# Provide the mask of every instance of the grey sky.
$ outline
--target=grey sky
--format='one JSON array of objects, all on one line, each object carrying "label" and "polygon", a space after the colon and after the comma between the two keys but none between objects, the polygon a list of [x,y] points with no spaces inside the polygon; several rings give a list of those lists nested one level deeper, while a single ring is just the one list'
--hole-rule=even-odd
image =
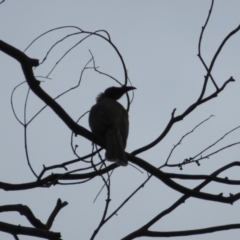
[{"label": "grey sky", "polygon": [[[130,113],[130,132],[126,151],[130,152],[154,140],[164,129],[170,118],[173,109],[177,108],[176,114],[180,114],[198,98],[206,72],[197,57],[197,48],[200,32],[206,18],[211,2],[199,0],[166,1],[160,0],[152,1],[80,1],[72,0],[32,1],[28,0],[22,1],[7,0],[0,7],[0,38],[23,51],[35,37],[50,29],[61,26],[74,25],[88,31],[103,29],[107,30],[111,36],[112,42],[117,46],[125,61],[130,79],[136,90]],[[219,57],[212,72],[220,87],[232,75],[237,82],[229,84],[219,96],[211,101],[202,105],[182,121],[176,124],[165,139],[153,149],[138,156],[155,166],[159,166],[163,164],[172,148],[184,134],[212,114],[215,116],[189,136],[177,149],[170,160],[171,163],[179,163],[184,159],[195,155],[240,123],[239,101],[240,57],[240,33],[237,33],[226,45]],[[103,184],[100,178],[96,178],[88,183],[80,185],[51,187],[50,189],[37,189],[20,192],[1,192],[1,205],[22,203],[28,205],[42,222],[46,220],[59,198],[70,203],[60,213],[54,223],[52,231],[61,231],[63,239],[89,239],[100,219],[106,197],[105,189],[93,205],[93,201]],[[0,80],[2,92],[0,96],[1,126],[0,131],[1,157],[0,181],[14,183],[33,181],[34,178],[27,165],[23,142],[23,128],[15,119],[10,107],[10,97],[12,89],[24,79],[18,63],[0,52]],[[118,240],[138,228],[176,201],[181,195],[154,178],[108,223],[102,229],[96,239]],[[71,132],[56,116],[50,109],[46,109],[29,127],[28,143],[31,162],[36,172],[41,172],[43,163],[47,166],[73,159],[70,144]],[[88,50],[92,51],[99,69],[113,76],[123,83],[123,73],[120,63],[112,49],[104,42],[96,38],[90,38],[60,64],[54,73],[41,86],[54,97],[77,82],[82,69],[91,56]],[[152,230],[173,231],[208,227],[239,222],[239,201],[232,206],[193,199],[189,199],[180,207],[151,228]],[[240,2],[236,0],[216,1],[211,18],[203,39],[202,53],[205,60],[208,65],[214,53],[225,36],[240,24]],[[88,69],[84,74],[80,88],[61,98],[59,102],[75,120],[93,105],[97,94],[113,84],[109,79]],[[110,213],[137,187],[146,179],[147,175],[130,166],[118,168],[113,174]],[[201,162],[201,168],[193,164],[184,167],[182,172],[177,168],[162,169],[169,172],[198,174],[207,174],[232,161],[239,161],[240,146],[236,146]],[[40,40],[27,53],[30,57],[42,59],[50,46],[58,39],[72,31],[68,30],[59,33],[48,35]],[[240,230],[233,230],[206,235],[180,238],[175,239],[237,239]],[[46,75],[56,60],[73,42],[69,41],[58,48],[49,60],[49,65],[43,66],[36,70],[36,75]],[[23,85],[16,93],[14,100],[17,112],[22,119],[27,86]],[[204,191],[218,194],[222,192],[227,196],[230,192],[237,193],[239,188],[211,183]],[[15,224],[28,225],[27,221],[16,213],[0,214],[0,220]],[[28,117],[30,118],[44,104],[30,93]],[[78,136],[75,141],[79,146],[79,154],[83,155],[91,151],[91,143]],[[239,129],[213,149],[239,141]],[[238,168],[221,175],[239,179]],[[0,239],[14,239],[9,235],[0,233]],[[190,188],[198,184],[178,181]],[[88,128],[87,116],[79,123]],[[19,239],[30,239],[21,235]],[[210,86],[208,93],[214,89]],[[125,98],[120,102],[126,104]]]}]

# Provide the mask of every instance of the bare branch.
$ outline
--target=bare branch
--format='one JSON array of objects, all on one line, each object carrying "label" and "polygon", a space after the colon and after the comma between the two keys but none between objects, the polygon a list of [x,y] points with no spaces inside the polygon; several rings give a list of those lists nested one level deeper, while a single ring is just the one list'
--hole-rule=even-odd
[{"label": "bare branch", "polygon": [[[206,21],[203,27],[202,26],[202,30],[199,38],[198,51],[198,56],[200,59],[200,60],[204,66],[207,71],[208,71],[208,68],[206,64],[201,55],[201,48],[202,38],[204,33],[204,29],[205,30],[210,18],[212,12],[214,1],[215,0],[212,0],[212,3],[210,8],[209,11]],[[210,77],[214,85],[217,90],[219,89],[214,79],[213,78],[211,73],[210,72]]]},{"label": "bare branch", "polygon": [[53,232],[46,230],[37,228],[25,227],[17,225],[10,224],[8,223],[0,222],[0,231],[11,234],[14,236],[21,235],[31,236],[36,237],[42,238],[50,240],[61,240],[61,234],[59,233]]},{"label": "bare branch", "polygon": [[212,114],[211,116],[201,122],[197,125],[190,131],[186,133],[186,134],[182,136],[180,140],[179,140],[177,144],[175,144],[173,148],[171,150],[168,156],[164,165],[168,165],[168,162],[173,152],[177,147],[178,146],[182,143],[183,139],[189,135],[190,134],[194,132],[195,130],[196,129],[211,118],[212,117],[214,116]]},{"label": "bare branch", "polygon": [[84,137],[89,140],[97,143],[97,142],[91,132],[79,125],[75,123],[72,119],[60,105],[55,101],[44,91],[43,91],[39,85],[39,83],[35,78],[33,74],[32,67],[38,65],[38,60],[29,58],[23,53],[19,50],[0,40],[0,50],[17,60],[21,65],[26,79],[32,91],[51,108],[65,123],[75,134],[78,134]]},{"label": "bare branch", "polygon": [[169,187],[177,191],[189,196],[201,199],[219,202],[231,204],[236,201],[240,199],[240,193],[235,194],[228,197],[220,196],[222,195],[217,195],[201,192],[187,188],[175,182],[168,177],[167,174],[156,168],[147,162],[135,156],[128,154],[127,153],[128,158],[134,163],[148,172],[155,177],[160,180]]},{"label": "bare branch", "polygon": [[172,117],[166,127],[162,133],[159,137],[149,144],[136,150],[135,150],[130,154],[135,155],[136,155],[145,151],[146,151],[151,148],[158,144],[167,134],[175,123],[182,120],[195,109],[201,104],[217,96],[220,92],[224,90],[225,86],[229,83],[235,81],[233,78],[231,78],[225,82],[220,89],[215,91],[216,92],[212,94],[208,97],[204,99],[200,99],[196,102],[189,106],[182,114],[175,117],[174,118],[172,113]]},{"label": "bare branch", "polygon": [[[128,240],[136,238],[142,236],[146,236],[145,233],[147,233],[149,228],[158,221],[162,218],[167,215],[173,211],[183,203],[190,197],[189,195],[185,195],[180,198],[171,206],[159,214],[151,220],[146,224],[122,239],[123,240]],[[240,162],[232,162],[232,163],[225,165],[227,166],[222,167],[210,175],[210,178],[214,178],[221,173],[226,170],[236,166],[240,166]],[[199,191],[204,187],[211,182],[211,179],[207,179],[202,183],[198,185],[198,186],[194,188],[195,191]]]},{"label": "bare branch", "polygon": [[63,174],[52,174],[40,180],[32,182],[20,184],[13,184],[2,182],[0,182],[0,189],[2,189],[6,191],[15,191],[24,190],[41,187],[47,187],[51,186],[54,181],[56,185],[57,184],[56,180],[77,180],[93,178],[105,174],[110,171],[120,166],[116,164],[111,164],[111,165],[102,169],[97,172],[93,172],[80,174],[67,174],[69,173]]},{"label": "bare branch", "polygon": [[46,224],[46,228],[49,229],[52,227],[53,222],[55,219],[60,210],[68,204],[67,202],[62,202],[61,199],[58,199],[57,203],[54,209],[49,217],[47,222]]},{"label": "bare branch", "polygon": [[165,237],[184,236],[189,236],[203,234],[211,233],[216,232],[235,229],[240,229],[240,224],[230,224],[228,225],[223,225],[212,227],[199,229],[182,231],[176,231],[164,232],[150,231],[146,231],[146,233],[141,236],[158,237]]}]

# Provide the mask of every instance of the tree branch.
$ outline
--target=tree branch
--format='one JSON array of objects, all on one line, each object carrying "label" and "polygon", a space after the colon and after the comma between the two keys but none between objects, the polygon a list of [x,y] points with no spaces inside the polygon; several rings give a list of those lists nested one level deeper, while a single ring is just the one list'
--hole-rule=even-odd
[{"label": "tree branch", "polygon": [[14,235],[23,235],[36,237],[43,238],[50,240],[61,240],[61,235],[60,233],[52,232],[47,230],[36,228],[25,227],[17,225],[10,224],[2,222],[0,222],[0,231]]},{"label": "tree branch", "polygon": [[[160,213],[151,220],[148,223],[141,227],[137,230],[131,233],[122,239],[123,240],[129,240],[142,236],[144,236],[144,233],[154,224],[162,218],[167,215],[173,211],[179,206],[187,200],[190,196],[188,195],[183,195],[182,197],[177,200],[174,204],[165,210]],[[231,168],[236,166],[240,166],[240,162],[233,162],[229,164],[226,164],[228,165],[222,167],[211,174],[210,177],[215,177],[224,171]],[[196,187],[195,186],[194,190],[199,191],[204,187],[212,181],[209,179],[203,182]],[[220,228],[219,232],[221,230]]]},{"label": "tree branch", "polygon": [[19,234],[25,235],[32,236],[40,237],[48,239],[60,239],[60,233],[55,233],[48,231],[52,226],[53,222],[60,210],[68,204],[67,202],[63,202],[59,198],[55,207],[50,215],[48,220],[46,224],[42,223],[38,218],[36,218],[31,210],[28,206],[20,204],[12,205],[8,205],[0,206],[0,212],[9,212],[16,211],[25,216],[28,220],[35,228],[24,227],[19,225],[20,226],[14,226],[16,225],[9,224],[2,222],[0,222],[0,231],[10,233],[15,236]]},{"label": "tree branch", "polygon": [[18,184],[13,184],[2,182],[0,182],[0,189],[2,189],[6,191],[13,191],[26,190],[35,188],[40,187],[48,187],[52,185],[53,183],[56,184],[58,180],[76,180],[93,178],[99,176],[100,176],[118,167],[120,167],[116,164],[111,164],[111,165],[103,169],[96,171],[88,173],[78,174],[67,174],[69,173],[61,174],[52,174],[40,180],[35,181],[33,182]]},{"label": "tree branch", "polygon": [[171,188],[188,196],[189,196],[201,199],[231,204],[239,199],[240,199],[240,193],[235,194],[228,197],[220,196],[222,195],[217,195],[201,192],[187,188],[177,183],[170,179],[168,175],[163,172],[159,169],[158,169],[147,162],[137,157],[130,154],[127,154],[128,159],[129,159],[134,163],[140,167],[144,169],[149,173],[154,176],[165,184]]},{"label": "tree branch", "polygon": [[27,82],[31,90],[43,101],[58,115],[60,119],[62,119],[65,124],[76,134],[80,135],[91,141],[97,143],[97,142],[92,133],[83,127],[77,124],[73,120],[60,105],[49,96],[39,85],[39,81],[36,80],[33,73],[32,68],[33,66],[37,66],[38,64],[38,60],[29,58],[29,57],[19,50],[0,40],[0,50],[16,60],[20,63]]}]

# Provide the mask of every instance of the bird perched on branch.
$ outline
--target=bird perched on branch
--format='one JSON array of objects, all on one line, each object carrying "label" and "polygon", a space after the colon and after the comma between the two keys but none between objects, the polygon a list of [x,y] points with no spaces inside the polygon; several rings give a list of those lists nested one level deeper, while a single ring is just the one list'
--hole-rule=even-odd
[{"label": "bird perched on branch", "polygon": [[128,113],[126,109],[119,103],[116,101],[119,99],[126,93],[131,90],[136,89],[135,87],[127,86],[120,87],[112,87],[108,88],[102,93],[100,93],[96,99],[96,104],[91,108],[89,116],[89,124],[93,134],[98,142],[106,148],[106,152],[105,156],[107,160],[115,162],[119,165],[123,166],[127,166],[128,162],[124,151],[126,146],[129,128]]}]

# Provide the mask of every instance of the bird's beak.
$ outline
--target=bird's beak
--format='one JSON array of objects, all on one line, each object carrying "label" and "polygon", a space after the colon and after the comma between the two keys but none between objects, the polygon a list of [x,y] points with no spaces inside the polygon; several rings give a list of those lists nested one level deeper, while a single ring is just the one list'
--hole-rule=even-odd
[{"label": "bird's beak", "polygon": [[128,91],[136,89],[135,87],[131,86],[123,86],[123,87],[125,90],[125,92],[129,92]]}]

